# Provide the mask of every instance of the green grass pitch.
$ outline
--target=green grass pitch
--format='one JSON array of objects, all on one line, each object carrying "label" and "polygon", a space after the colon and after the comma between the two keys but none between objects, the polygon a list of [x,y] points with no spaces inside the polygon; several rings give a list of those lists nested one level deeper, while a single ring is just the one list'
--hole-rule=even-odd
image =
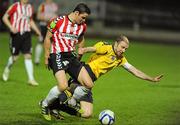
[{"label": "green grass pitch", "polygon": [[[51,87],[55,85],[56,82],[51,72],[47,70],[43,64],[43,56],[42,58],[42,62],[40,66],[34,66],[35,78],[41,84],[37,87],[27,86],[27,77],[24,65],[23,56],[21,56],[17,62],[13,66],[10,74],[10,78],[8,82],[3,82],[1,78],[0,79],[0,125],[99,125],[98,116],[102,110],[107,109],[114,111],[116,118],[115,125],[180,125],[180,55],[180,45],[175,45],[153,44],[147,43],[135,42],[131,41],[130,46],[126,53],[126,56],[129,62],[139,69],[152,76],[154,76],[163,73],[164,77],[160,83],[156,85],[152,85],[150,82],[141,80],[130,74],[122,68],[117,68],[105,75],[95,82],[95,85],[93,89],[94,103],[94,110],[93,117],[89,119],[85,119],[64,114],[66,119],[62,121],[55,120],[48,122],[43,119],[40,114],[40,110],[37,103],[47,94]],[[0,76],[1,77],[4,67],[10,54],[8,45],[9,37],[8,33],[0,33]],[[86,45],[93,45],[98,39],[86,39]],[[33,36],[33,47],[38,39]],[[86,60],[89,55],[86,55],[82,60]]]}]

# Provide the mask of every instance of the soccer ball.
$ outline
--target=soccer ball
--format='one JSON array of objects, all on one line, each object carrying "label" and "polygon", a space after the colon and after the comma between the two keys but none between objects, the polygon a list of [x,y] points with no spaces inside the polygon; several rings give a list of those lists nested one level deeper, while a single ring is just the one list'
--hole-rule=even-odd
[{"label": "soccer ball", "polygon": [[112,125],[115,121],[115,116],[113,111],[106,109],[108,110],[102,110],[104,111],[100,112],[99,116],[99,120],[102,125]]}]

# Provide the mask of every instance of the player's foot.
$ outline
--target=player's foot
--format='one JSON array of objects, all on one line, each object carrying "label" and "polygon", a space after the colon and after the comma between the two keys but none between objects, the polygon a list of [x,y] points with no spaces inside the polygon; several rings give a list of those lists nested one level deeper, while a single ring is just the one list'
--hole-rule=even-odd
[{"label": "player's foot", "polygon": [[3,73],[2,77],[3,81],[7,81],[8,80],[10,71],[9,68],[6,67]]},{"label": "player's foot", "polygon": [[41,115],[43,116],[45,120],[50,121],[51,121],[51,117],[49,108],[47,107],[42,105],[43,100],[42,99],[39,103],[39,105],[41,109]]},{"label": "player's foot", "polygon": [[81,113],[82,115],[84,111],[82,110],[79,104],[80,103],[77,103],[75,99],[72,97],[69,101],[68,99],[67,105],[75,110],[76,110],[77,114],[75,115],[80,116],[81,116]]},{"label": "player's foot", "polygon": [[61,113],[57,110],[51,110],[50,112],[51,116],[52,116],[57,119],[62,120],[64,120],[64,116],[60,114]]},{"label": "player's foot", "polygon": [[84,112],[83,109],[79,108],[81,109],[78,110],[76,115],[79,117],[81,117]]},{"label": "player's foot", "polygon": [[37,82],[34,80],[30,80],[29,79],[28,84],[34,86],[38,86],[39,85],[38,82]]}]

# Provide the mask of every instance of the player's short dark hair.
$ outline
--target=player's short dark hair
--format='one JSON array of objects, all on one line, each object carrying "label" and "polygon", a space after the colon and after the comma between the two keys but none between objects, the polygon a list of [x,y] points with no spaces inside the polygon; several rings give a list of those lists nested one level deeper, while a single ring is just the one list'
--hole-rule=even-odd
[{"label": "player's short dark hair", "polygon": [[89,16],[91,14],[91,10],[90,9],[87,5],[83,3],[79,3],[75,8],[73,11],[73,12],[78,11],[79,11],[80,15],[82,13],[87,13]]}]

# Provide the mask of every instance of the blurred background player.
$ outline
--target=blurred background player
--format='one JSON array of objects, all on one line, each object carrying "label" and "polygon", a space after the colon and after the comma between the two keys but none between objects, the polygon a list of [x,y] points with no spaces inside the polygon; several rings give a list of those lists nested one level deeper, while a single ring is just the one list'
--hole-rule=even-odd
[{"label": "blurred background player", "polygon": [[[41,35],[40,31],[35,24],[35,23],[32,17],[33,11],[31,4],[28,3],[28,0],[20,0],[20,2],[17,2],[10,6],[4,15],[3,18],[4,23],[5,23],[10,30],[10,37],[11,35],[10,44],[11,55],[9,58],[6,66],[3,73],[2,77],[4,81],[7,81],[9,77],[10,69],[16,60],[18,59],[20,51],[24,55],[24,59],[25,67],[27,72],[28,78],[28,84],[35,86],[39,85],[38,84],[34,78],[33,71],[33,66],[31,56],[32,56],[32,52],[31,33],[31,28],[35,31],[38,36],[41,37]],[[10,16],[10,20],[9,18]]]},{"label": "blurred background player", "polygon": [[38,7],[37,18],[39,20],[39,24],[42,36],[39,40],[39,41],[36,46],[35,49],[35,59],[34,61],[36,65],[39,65],[41,56],[43,49],[42,44],[43,46],[43,42],[47,31],[47,22],[51,20],[53,18],[58,16],[57,14],[58,8],[57,4],[54,2],[52,1],[54,0],[45,0],[45,2],[44,2]]},{"label": "blurred background player", "polygon": [[[84,66],[88,72],[92,80],[92,81],[96,81],[99,77],[105,74],[110,71],[116,67],[122,67],[126,70],[131,73],[135,76],[141,79],[146,80],[152,82],[159,82],[163,76],[164,75],[160,75],[153,77],[152,77],[146,74],[140,70],[136,68],[128,62],[124,54],[127,49],[128,49],[129,45],[129,41],[127,37],[122,35],[121,36],[117,38],[113,45],[107,44],[103,43],[105,42],[100,42],[96,43],[93,47],[89,47],[81,48],[80,52],[83,54],[89,52],[93,52],[88,61]],[[90,118],[88,117],[92,116],[93,110],[93,100],[91,91],[88,91],[86,95],[81,97],[79,101],[82,112],[81,117]],[[73,83],[72,86],[70,84],[70,91],[77,95],[81,95],[81,91],[79,91],[78,81],[76,80],[71,80],[70,83]],[[52,110],[55,104],[55,108],[58,108],[62,109],[62,105],[56,106],[61,103],[57,103],[57,99],[54,103],[53,101],[54,104],[49,104],[49,108]],[[62,93],[61,93],[59,97],[59,102],[63,102],[62,100],[66,94]],[[78,110],[71,110],[71,114],[75,114],[73,115],[79,114]],[[72,106],[71,98],[68,102],[67,100],[67,105]],[[57,89],[57,86],[52,87]],[[53,94],[53,91],[49,93]],[[67,109],[67,108],[63,110],[63,111]]]}]

